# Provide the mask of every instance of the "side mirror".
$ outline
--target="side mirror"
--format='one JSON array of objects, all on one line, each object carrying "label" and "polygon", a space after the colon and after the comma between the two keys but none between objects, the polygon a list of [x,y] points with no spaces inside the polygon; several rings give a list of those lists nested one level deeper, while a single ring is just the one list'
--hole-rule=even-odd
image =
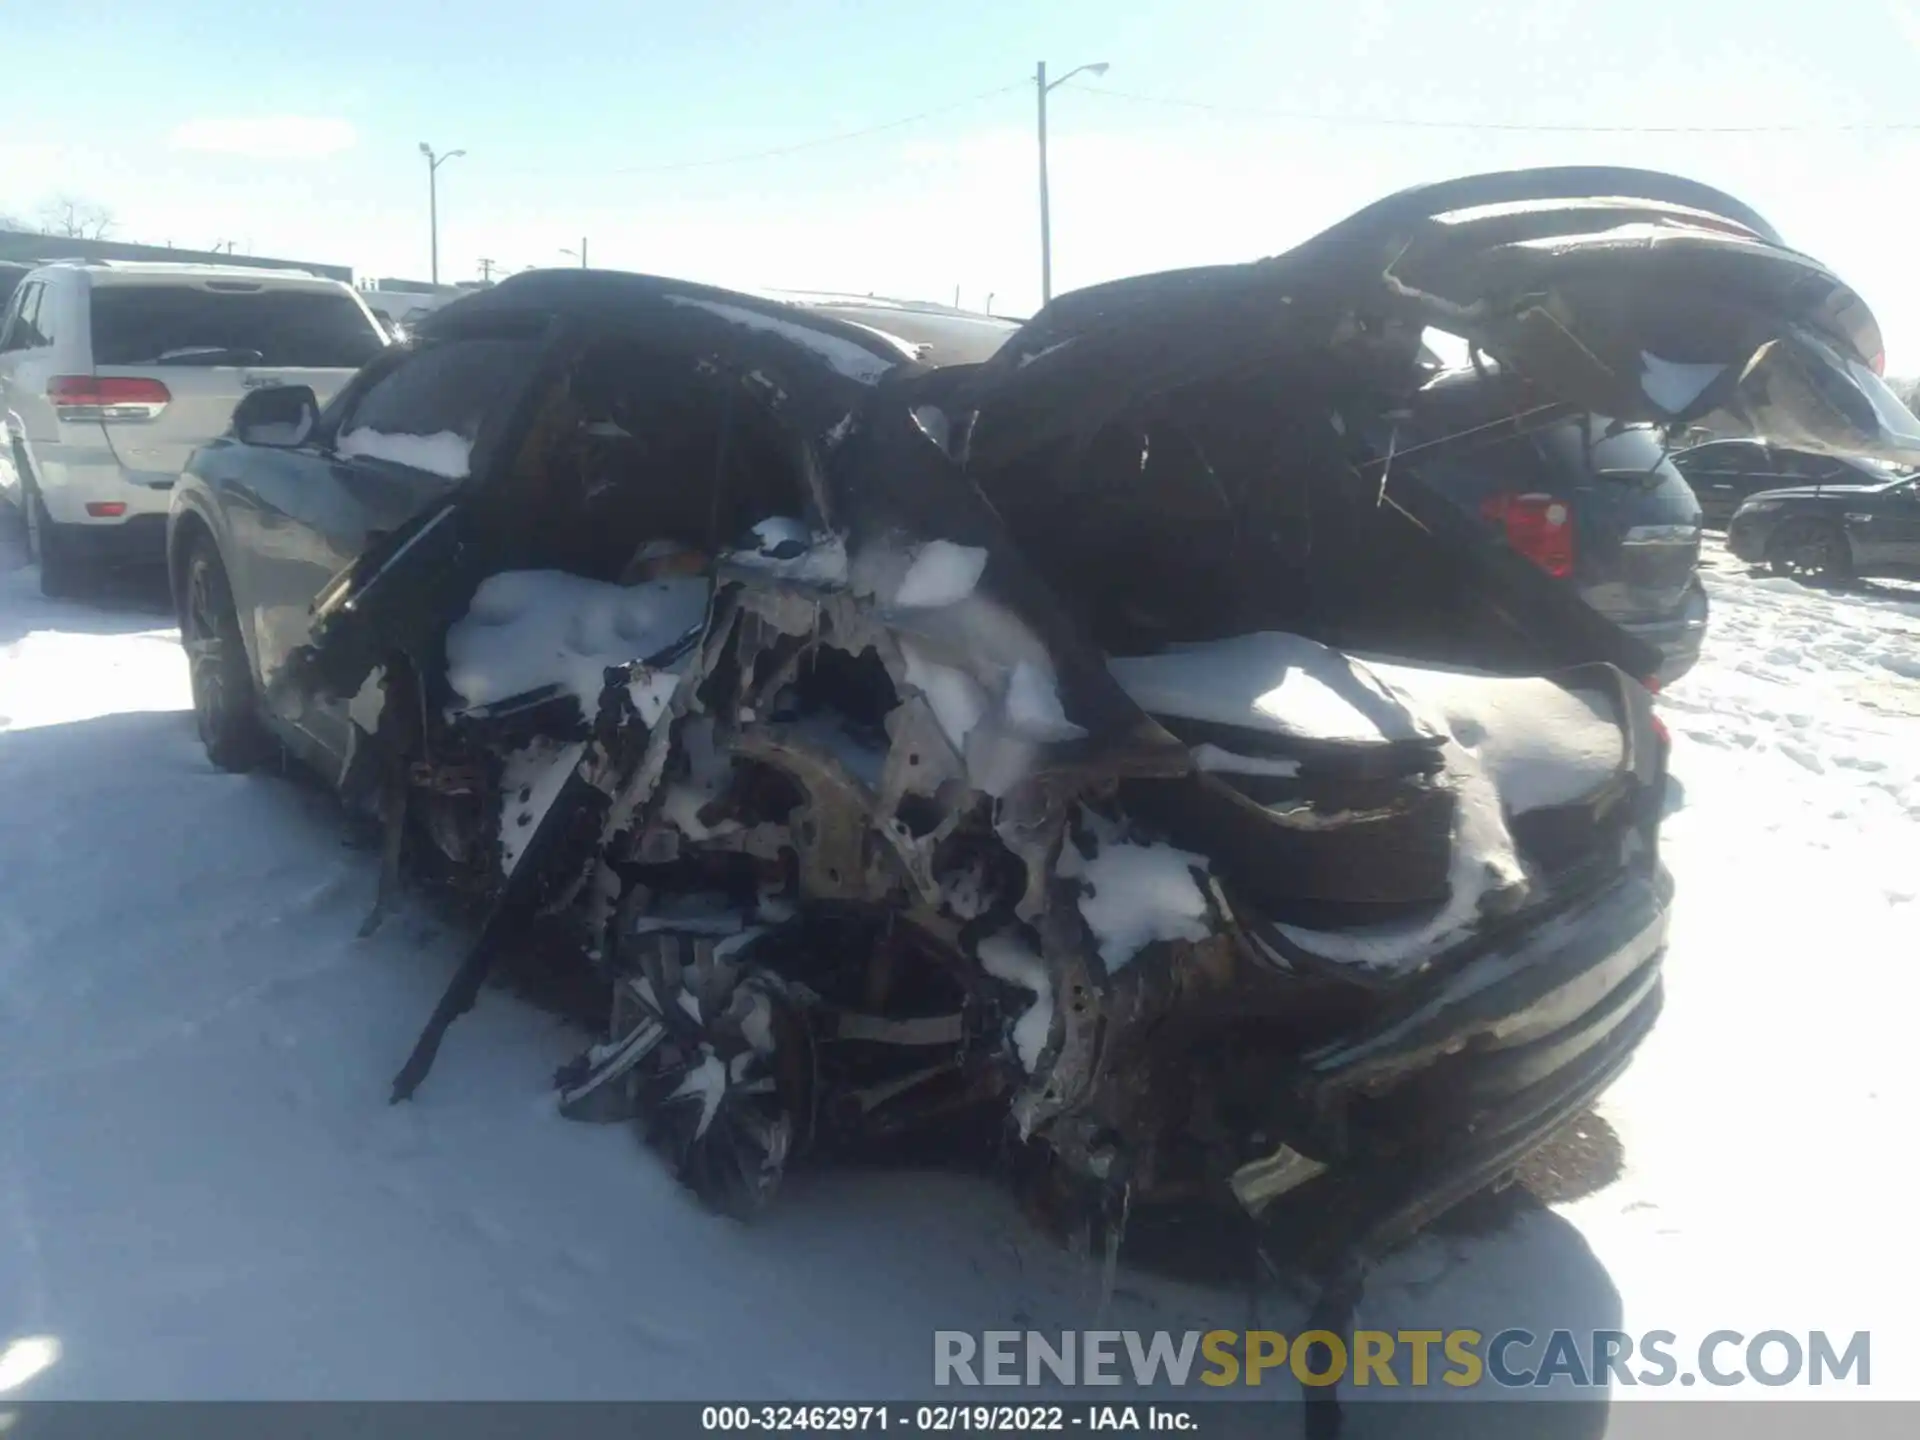
[{"label": "side mirror", "polygon": [[230,433],[244,444],[282,448],[301,446],[310,436],[318,419],[319,405],[313,388],[303,385],[283,385],[252,390],[240,401],[233,412]]}]

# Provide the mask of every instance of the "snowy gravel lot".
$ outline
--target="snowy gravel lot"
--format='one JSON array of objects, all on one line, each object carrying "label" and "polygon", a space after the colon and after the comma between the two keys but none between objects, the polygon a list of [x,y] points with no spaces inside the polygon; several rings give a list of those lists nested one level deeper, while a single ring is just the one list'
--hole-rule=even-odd
[{"label": "snowy gravel lot", "polygon": [[[469,1397],[904,1398],[928,1392],[934,1328],[1239,1328],[1253,1323],[1248,1299],[1127,1272],[1102,1315],[1097,1273],[1036,1234],[998,1185],[955,1175],[825,1173],[800,1176],[761,1223],[745,1228],[702,1214],[626,1131],[569,1124],[552,1114],[548,1076],[575,1044],[551,1019],[497,993],[459,1024],[416,1102],[389,1108],[386,1088],[458,956],[458,941],[417,910],[356,941],[374,890],[374,857],[350,847],[326,797],[277,777],[216,774],[200,754],[172,620],[140,594],[88,606],[42,600],[10,514],[0,517],[0,1334],[0,1386],[30,1397]],[[1370,1287],[1359,1321],[1367,1326],[1667,1330],[1695,1340],[1712,1330],[1872,1331],[1873,1393],[1920,1400],[1912,1145],[1920,1107],[1920,587],[1834,597],[1761,578],[1716,555],[1708,579],[1715,611],[1706,661],[1663,702],[1677,744],[1668,851],[1681,886],[1663,1023],[1565,1162],[1598,1156],[1603,1186],[1546,1170],[1547,1208],[1524,1209],[1491,1233],[1431,1235],[1389,1262]],[[1268,1294],[1260,1322],[1297,1330],[1298,1301]]]}]

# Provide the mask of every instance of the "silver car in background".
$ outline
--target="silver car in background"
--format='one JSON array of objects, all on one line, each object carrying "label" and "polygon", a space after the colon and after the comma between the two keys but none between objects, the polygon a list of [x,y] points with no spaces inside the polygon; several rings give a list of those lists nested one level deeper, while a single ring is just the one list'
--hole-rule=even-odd
[{"label": "silver car in background", "polygon": [[283,384],[307,385],[324,402],[389,342],[386,333],[350,286],[303,272],[192,264],[60,261],[37,267],[18,282],[0,327],[0,490],[23,510],[44,593],[60,596],[84,587],[92,572],[113,563],[163,559],[165,521],[173,483],[194,448],[226,432],[236,403],[251,390]]}]

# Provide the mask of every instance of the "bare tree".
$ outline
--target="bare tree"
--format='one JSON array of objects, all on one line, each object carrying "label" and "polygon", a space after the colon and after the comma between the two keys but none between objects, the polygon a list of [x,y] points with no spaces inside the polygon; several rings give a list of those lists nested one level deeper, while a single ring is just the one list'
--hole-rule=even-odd
[{"label": "bare tree", "polygon": [[102,239],[114,228],[115,222],[112,212],[103,206],[62,194],[41,207],[40,216],[42,233],[59,237],[97,240]]}]

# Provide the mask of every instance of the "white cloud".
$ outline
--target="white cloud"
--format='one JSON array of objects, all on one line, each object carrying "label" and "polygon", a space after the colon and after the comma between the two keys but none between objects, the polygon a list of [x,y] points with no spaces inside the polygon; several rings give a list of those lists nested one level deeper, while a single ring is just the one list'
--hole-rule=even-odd
[{"label": "white cloud", "polygon": [[284,116],[199,118],[177,125],[169,135],[169,145],[175,149],[224,154],[263,159],[301,159],[324,158],[352,148],[358,142],[354,125],[340,118]]},{"label": "white cloud", "polygon": [[1886,0],[1886,7],[1890,20],[1913,48],[1920,51],[1920,14],[1901,0]]}]

